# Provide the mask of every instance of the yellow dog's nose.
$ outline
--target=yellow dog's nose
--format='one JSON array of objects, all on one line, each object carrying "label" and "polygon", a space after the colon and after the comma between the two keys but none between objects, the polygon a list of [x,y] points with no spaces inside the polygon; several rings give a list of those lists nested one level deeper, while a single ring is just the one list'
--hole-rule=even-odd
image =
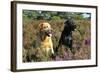
[{"label": "yellow dog's nose", "polygon": [[47,35],[50,37],[52,36],[52,30],[48,30],[45,32],[46,34]]}]

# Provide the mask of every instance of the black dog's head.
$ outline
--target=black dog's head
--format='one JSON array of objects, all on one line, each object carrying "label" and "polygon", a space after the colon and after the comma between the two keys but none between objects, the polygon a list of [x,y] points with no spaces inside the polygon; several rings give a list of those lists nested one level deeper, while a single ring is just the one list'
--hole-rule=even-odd
[{"label": "black dog's head", "polygon": [[64,26],[64,31],[65,29],[67,33],[68,32],[75,31],[73,30],[77,27],[76,26],[73,20],[71,19],[69,19],[65,21]]},{"label": "black dog's head", "polygon": [[66,20],[64,24],[65,24],[64,28],[68,28],[66,30],[70,29],[70,31],[75,31],[73,30],[77,27],[76,26],[73,20],[71,19],[67,19],[69,20]]}]

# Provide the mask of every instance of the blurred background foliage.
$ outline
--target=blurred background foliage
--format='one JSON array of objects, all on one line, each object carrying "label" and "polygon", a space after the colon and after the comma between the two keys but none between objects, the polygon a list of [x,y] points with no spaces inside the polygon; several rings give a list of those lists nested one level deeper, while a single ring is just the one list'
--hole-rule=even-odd
[{"label": "blurred background foliage", "polygon": [[38,20],[42,19],[49,20],[56,20],[65,19],[69,18],[69,17],[74,19],[77,20],[81,20],[85,19],[86,20],[90,20],[91,18],[90,19],[91,14],[89,13],[84,13],[70,12],[62,12],[48,11],[37,11],[27,10],[23,10],[23,18],[27,19]]},{"label": "blurred background foliage", "polygon": [[[23,17],[22,15],[23,21],[23,62],[33,62],[48,61],[52,61],[69,60],[75,60],[86,59],[90,59],[91,57],[91,41],[90,43],[91,39],[91,14],[89,13],[72,12],[64,12],[48,11],[41,11],[27,10],[23,10]],[[52,57],[51,53],[48,55],[46,55],[42,50],[41,52],[41,48],[39,44],[40,44],[39,34],[39,30],[38,25],[42,22],[40,21],[44,21],[50,23],[53,30],[53,36],[52,38],[54,51],[55,49],[58,45],[59,40],[64,27],[64,22],[68,19],[70,18],[73,19],[76,26],[75,32],[74,30],[72,34],[73,40],[73,47],[72,51],[68,48],[66,48],[63,46],[59,48],[58,52],[55,52],[55,53]]]}]

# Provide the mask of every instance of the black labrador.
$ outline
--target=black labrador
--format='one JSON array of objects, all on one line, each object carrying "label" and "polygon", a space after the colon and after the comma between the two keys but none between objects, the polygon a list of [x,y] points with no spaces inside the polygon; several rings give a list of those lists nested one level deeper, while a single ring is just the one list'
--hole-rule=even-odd
[{"label": "black labrador", "polygon": [[75,31],[73,30],[77,27],[76,26],[73,20],[71,19],[69,19],[65,21],[64,24],[64,28],[61,35],[58,46],[58,48],[62,45],[63,45],[70,48],[71,50],[72,48],[72,40],[73,42],[72,37],[72,31]]}]

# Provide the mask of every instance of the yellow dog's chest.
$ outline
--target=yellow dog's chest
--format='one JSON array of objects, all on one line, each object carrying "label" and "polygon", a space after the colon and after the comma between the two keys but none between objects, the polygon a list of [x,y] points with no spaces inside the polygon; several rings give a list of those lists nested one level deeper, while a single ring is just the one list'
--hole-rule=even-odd
[{"label": "yellow dog's chest", "polygon": [[51,37],[46,37],[41,43],[42,47],[47,48],[51,48],[52,44],[52,42]]}]

